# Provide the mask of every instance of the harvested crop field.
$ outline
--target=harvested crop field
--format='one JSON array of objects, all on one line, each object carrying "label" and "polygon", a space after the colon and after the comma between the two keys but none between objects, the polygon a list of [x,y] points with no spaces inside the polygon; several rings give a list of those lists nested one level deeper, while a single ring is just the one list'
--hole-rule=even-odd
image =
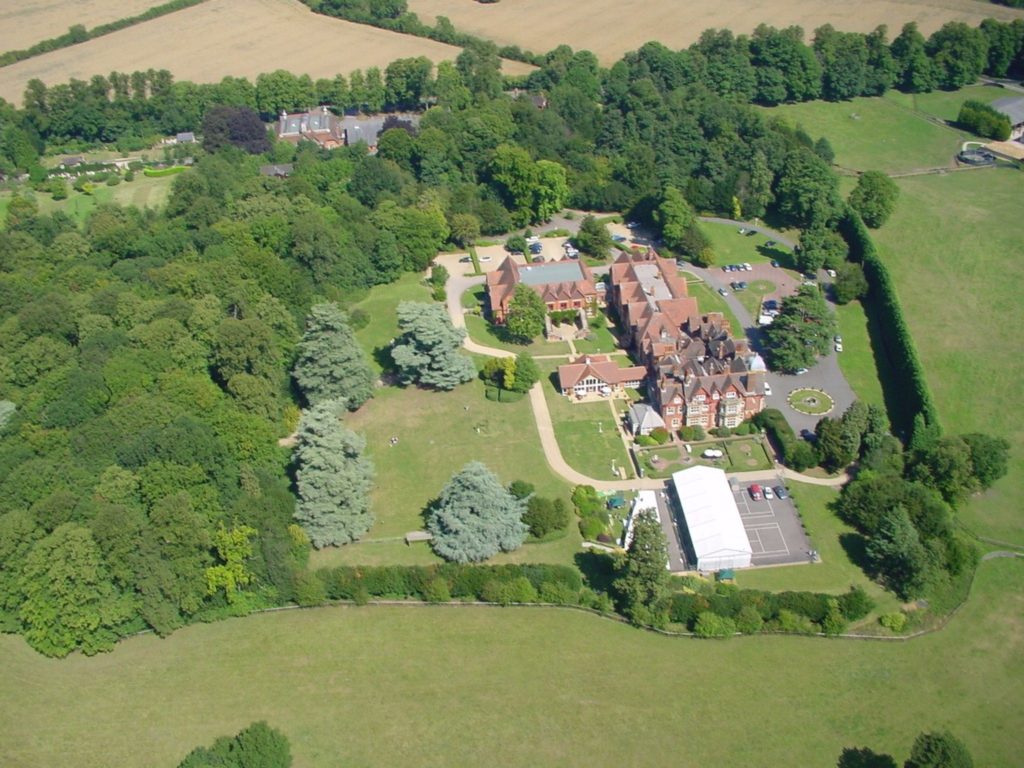
[{"label": "harvested crop field", "polygon": [[749,2],[742,0],[706,0],[684,3],[677,0],[650,0],[644,3],[624,3],[618,0],[508,0],[489,4],[460,0],[409,0],[409,8],[425,22],[432,23],[437,15],[447,16],[458,29],[491,39],[500,45],[516,44],[535,52],[545,52],[561,44],[594,52],[604,65],[612,63],[626,51],[634,50],[647,41],[657,40],[672,48],[683,48],[696,40],[705,28],[727,28],[737,33],[750,33],[760,22],[779,27],[801,25],[809,37],[814,29],[828,22],[839,30],[869,32],[879,24],[887,24],[893,37],[907,21],[915,21],[926,36],[947,21],[962,21],[976,25],[987,16],[1007,20],[1024,17],[1024,11],[968,0],[867,0],[858,3],[841,0]]},{"label": "harvested crop field", "polygon": [[[152,68],[170,70],[176,79],[215,83],[226,75],[254,77],[260,73],[281,69],[314,77],[326,77],[372,66],[384,67],[394,59],[424,55],[435,61],[454,60],[461,49],[428,40],[317,15],[294,0],[213,0],[82,44],[0,68],[0,96],[19,105],[27,82],[36,77],[48,85],[118,71],[128,72]],[[530,66],[506,61],[507,73],[528,72]]]},{"label": "harvested crop field", "polygon": [[72,25],[81,24],[88,29],[124,18],[140,14],[154,6],[160,4],[161,0],[27,0],[23,2],[0,3],[0,52],[27,48],[40,41],[58,36],[67,32]]}]

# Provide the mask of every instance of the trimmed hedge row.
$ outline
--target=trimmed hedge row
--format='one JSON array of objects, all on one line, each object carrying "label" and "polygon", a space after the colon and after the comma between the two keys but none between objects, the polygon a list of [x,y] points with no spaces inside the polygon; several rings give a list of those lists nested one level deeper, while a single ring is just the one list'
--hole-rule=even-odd
[{"label": "trimmed hedge row", "polygon": [[116,20],[88,30],[81,24],[73,25],[66,34],[43,40],[26,49],[12,50],[0,54],[0,68],[20,61],[87,41],[176,11],[206,2],[206,0],[171,0],[171,1],[151,8],[141,14]]},{"label": "trimmed hedge row", "polygon": [[581,574],[570,566],[534,564],[474,565],[448,563],[434,566],[342,566],[314,571],[314,575],[323,587],[321,599],[365,601],[372,598],[399,599],[420,599],[438,603],[453,600],[476,600],[506,604],[514,602],[545,602],[569,605],[583,605],[608,610],[611,604],[607,597],[584,589]]},{"label": "trimmed hedge row", "polygon": [[803,471],[817,462],[817,456],[815,450],[809,443],[802,439],[798,438],[782,412],[777,409],[769,408],[755,415],[752,420],[753,424],[766,430],[770,441],[774,444],[783,464],[797,471]]},{"label": "trimmed hedge row", "polygon": [[732,584],[718,583],[710,590],[673,594],[670,599],[669,616],[673,622],[684,624],[692,631],[698,631],[702,616],[710,614],[735,622],[736,630],[750,634],[762,629],[799,633],[834,632],[838,625],[863,618],[868,615],[873,607],[873,602],[863,589],[856,586],[840,596],[810,592],[788,592],[776,593],[739,588]]},{"label": "trimmed hedge row", "polygon": [[840,222],[839,231],[849,245],[851,260],[862,264],[869,287],[869,300],[865,302],[865,310],[871,320],[869,324],[874,348],[881,351],[891,371],[889,390],[896,402],[889,410],[895,428],[908,439],[912,439],[916,418],[920,416],[925,427],[939,426],[938,413],[900,304],[891,275],[878,253],[865,225],[857,213],[848,207]]}]

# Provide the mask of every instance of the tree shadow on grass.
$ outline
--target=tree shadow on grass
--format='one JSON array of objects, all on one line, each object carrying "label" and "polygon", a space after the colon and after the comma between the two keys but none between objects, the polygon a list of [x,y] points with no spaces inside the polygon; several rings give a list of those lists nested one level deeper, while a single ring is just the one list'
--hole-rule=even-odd
[{"label": "tree shadow on grass", "polygon": [[616,576],[615,561],[613,557],[606,553],[590,550],[577,553],[574,557],[576,565],[582,573],[586,584],[594,591],[612,594],[614,581]]},{"label": "tree shadow on grass", "polygon": [[867,538],[861,534],[852,532],[848,532],[839,535],[839,542],[850,561],[863,571],[868,577],[873,577],[873,573],[867,553]]}]

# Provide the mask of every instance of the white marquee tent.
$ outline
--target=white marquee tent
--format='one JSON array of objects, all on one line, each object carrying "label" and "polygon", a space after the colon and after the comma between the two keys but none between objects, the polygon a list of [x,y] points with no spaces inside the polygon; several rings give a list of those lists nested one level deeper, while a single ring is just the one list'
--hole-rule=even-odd
[{"label": "white marquee tent", "polygon": [[672,479],[675,490],[697,558],[697,569],[703,571],[715,571],[724,569],[745,568],[751,565],[752,549],[734,498],[724,471],[710,467],[699,466],[673,473]]}]

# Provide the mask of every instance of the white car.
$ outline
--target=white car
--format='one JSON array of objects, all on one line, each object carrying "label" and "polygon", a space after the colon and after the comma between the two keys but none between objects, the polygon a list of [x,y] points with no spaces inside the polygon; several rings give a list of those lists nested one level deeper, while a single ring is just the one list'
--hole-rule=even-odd
[{"label": "white car", "polygon": [[836,352],[839,353],[843,352],[843,345],[841,342],[837,342],[834,346]]},{"label": "white car", "polygon": [[743,263],[742,266],[745,271],[752,271],[752,265],[749,263]]},{"label": "white car", "polygon": [[764,386],[764,393],[767,397],[772,395],[772,390],[770,384],[766,382]]},{"label": "white car", "polygon": [[763,490],[765,500],[774,500],[774,495],[773,491],[771,487],[766,485]]},{"label": "white car", "polygon": [[837,275],[836,271],[833,269],[827,269],[826,272],[830,278],[835,278]]},{"label": "white car", "polygon": [[491,261],[492,259],[493,258],[489,255],[481,255],[483,256],[478,256],[478,261],[481,263],[486,263]]}]

